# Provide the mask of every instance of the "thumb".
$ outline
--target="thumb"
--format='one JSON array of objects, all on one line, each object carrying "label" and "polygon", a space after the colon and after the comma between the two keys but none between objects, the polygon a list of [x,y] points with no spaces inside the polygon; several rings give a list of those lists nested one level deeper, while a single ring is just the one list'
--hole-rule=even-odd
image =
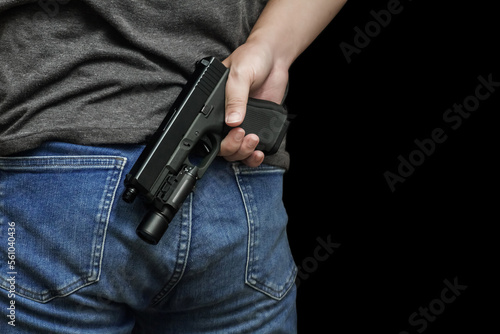
[{"label": "thumb", "polygon": [[[227,125],[233,127],[240,125],[243,121],[246,113],[246,109],[251,83],[252,82],[249,76],[245,74],[245,71],[239,71],[230,67],[230,71],[227,80],[225,92],[225,120]],[[225,66],[230,65],[230,61],[225,62]]]}]

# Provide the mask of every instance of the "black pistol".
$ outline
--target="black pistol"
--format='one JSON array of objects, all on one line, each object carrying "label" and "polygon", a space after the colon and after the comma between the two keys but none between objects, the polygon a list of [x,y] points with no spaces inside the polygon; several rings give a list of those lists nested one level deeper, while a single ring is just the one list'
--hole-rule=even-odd
[{"label": "black pistol", "polygon": [[[167,229],[168,225],[194,187],[197,180],[201,178],[219,152],[221,141],[230,129],[225,123],[225,87],[229,71],[221,62],[213,57],[198,61],[194,72],[168,112],[166,116],[125,179],[126,190],[121,198],[131,204],[138,195],[148,207],[149,211],[138,226],[136,232],[147,243],[156,245]],[[240,126],[245,130],[246,134],[253,133],[259,136],[260,140],[257,149],[268,155],[276,153],[288,128],[289,122],[284,106],[268,101],[249,98],[245,120]],[[192,160],[196,160],[199,164],[193,164]],[[199,158],[193,159],[194,153]]]}]

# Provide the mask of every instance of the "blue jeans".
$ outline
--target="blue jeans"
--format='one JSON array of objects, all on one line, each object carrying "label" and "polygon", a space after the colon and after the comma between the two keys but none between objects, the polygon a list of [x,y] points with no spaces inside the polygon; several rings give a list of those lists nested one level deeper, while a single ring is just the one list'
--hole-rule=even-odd
[{"label": "blue jeans", "polygon": [[140,146],[89,147],[53,142],[17,156],[0,159],[0,333],[239,333],[296,333],[295,285],[296,267],[291,256],[286,233],[287,216],[282,201],[283,169],[264,165],[256,169],[217,158],[179,211],[158,245],[149,245],[136,236],[135,229],[147,211],[139,199],[130,205],[121,200],[124,178],[142,150]]}]

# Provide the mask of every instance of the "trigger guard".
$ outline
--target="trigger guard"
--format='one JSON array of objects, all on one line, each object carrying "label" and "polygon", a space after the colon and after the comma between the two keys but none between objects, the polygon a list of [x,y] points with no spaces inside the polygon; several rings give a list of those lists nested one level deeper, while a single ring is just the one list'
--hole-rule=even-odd
[{"label": "trigger guard", "polygon": [[214,144],[210,142],[206,136],[205,136],[199,140],[196,145],[193,153],[201,157],[205,157],[208,153],[209,154],[212,149],[213,145]]},{"label": "trigger guard", "polygon": [[212,133],[213,134],[208,134],[199,140],[203,146],[207,150],[206,154],[198,166],[198,178],[201,178],[207,169],[218,155],[220,151],[220,146],[222,139],[220,136]]}]

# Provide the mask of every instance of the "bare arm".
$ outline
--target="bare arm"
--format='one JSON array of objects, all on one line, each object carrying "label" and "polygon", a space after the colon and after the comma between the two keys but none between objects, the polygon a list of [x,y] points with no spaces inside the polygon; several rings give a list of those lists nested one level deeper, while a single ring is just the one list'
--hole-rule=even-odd
[{"label": "bare arm", "polygon": [[[347,0],[270,0],[255,25],[246,42],[233,52],[224,62],[230,71],[226,87],[226,123],[231,126],[238,126],[243,121],[246,110],[246,104],[249,96],[280,103],[283,98],[288,80],[288,70],[295,59],[309,46],[340,10]],[[264,153],[254,150],[259,138],[254,135],[244,136],[244,132],[240,127],[231,131],[221,144],[221,155],[230,160],[241,160],[249,166],[259,166],[264,158]]]}]

